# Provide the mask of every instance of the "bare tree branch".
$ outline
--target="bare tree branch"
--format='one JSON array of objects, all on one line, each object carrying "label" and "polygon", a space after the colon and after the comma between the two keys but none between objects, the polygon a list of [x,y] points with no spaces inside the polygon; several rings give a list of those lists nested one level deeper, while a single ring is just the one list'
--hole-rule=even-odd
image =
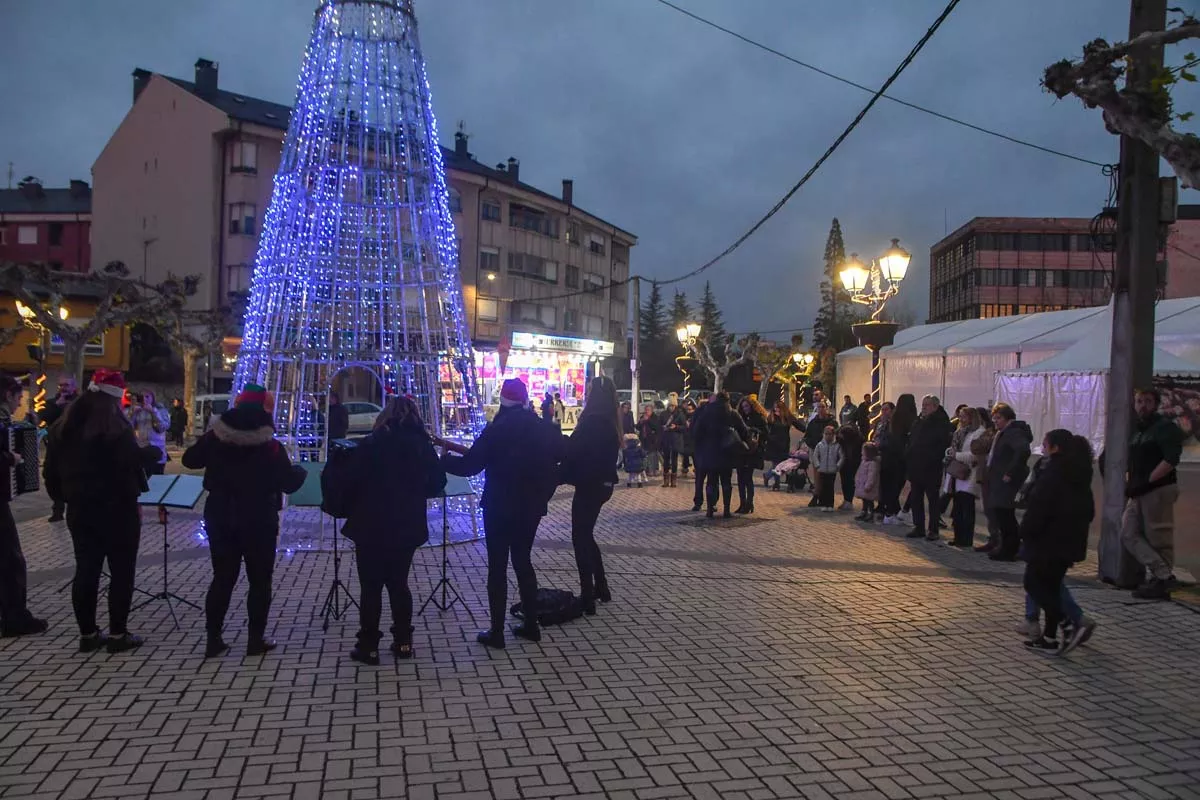
[{"label": "bare tree branch", "polygon": [[[760,338],[758,334],[752,333],[734,343],[732,337],[724,343],[711,343],[707,337],[698,339],[694,346],[690,348],[695,358],[713,377],[714,392],[720,392],[725,379],[733,368],[739,365],[754,362],[759,348]],[[719,363],[713,354],[713,345],[724,344],[723,357]]]}]

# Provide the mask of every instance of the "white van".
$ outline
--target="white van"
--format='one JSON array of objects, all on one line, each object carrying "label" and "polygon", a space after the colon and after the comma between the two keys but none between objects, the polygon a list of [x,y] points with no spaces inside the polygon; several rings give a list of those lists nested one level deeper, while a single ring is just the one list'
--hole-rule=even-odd
[{"label": "white van", "polygon": [[193,435],[199,437],[207,431],[212,419],[218,417],[230,408],[231,398],[229,394],[207,394],[203,395],[197,395],[194,399],[190,422]]}]

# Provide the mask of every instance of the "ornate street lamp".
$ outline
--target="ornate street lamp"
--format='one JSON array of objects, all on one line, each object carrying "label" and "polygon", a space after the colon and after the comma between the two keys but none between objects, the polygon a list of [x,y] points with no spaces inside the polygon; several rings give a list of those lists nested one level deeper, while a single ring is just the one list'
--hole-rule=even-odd
[{"label": "ornate street lamp", "polygon": [[[34,382],[36,389],[32,402],[32,406],[35,413],[40,415],[45,406],[46,400],[46,392],[44,386],[46,378],[46,369],[45,360],[49,347],[50,331],[38,321],[36,311],[19,300],[15,300],[16,310],[23,324],[38,334],[37,344],[28,345],[28,352],[32,360],[36,361],[38,368],[38,375]],[[59,306],[58,314],[61,320],[65,321],[70,317],[67,308]],[[48,314],[50,309],[44,309]]]},{"label": "ornate street lamp", "polygon": [[695,371],[699,365],[699,361],[691,354],[698,341],[702,330],[700,323],[689,322],[680,325],[675,332],[683,350],[683,355],[676,357],[675,362],[677,367],[684,377],[684,392],[693,391],[692,381]]},{"label": "ornate street lamp", "polygon": [[880,349],[892,344],[899,327],[896,323],[883,321],[880,317],[888,300],[899,292],[900,285],[907,273],[911,255],[899,245],[899,239],[892,239],[891,247],[868,267],[853,252],[840,271],[840,277],[852,301],[873,308],[870,321],[853,325],[852,329],[859,341],[871,354],[871,403],[870,410],[872,422],[878,417],[880,402]]}]

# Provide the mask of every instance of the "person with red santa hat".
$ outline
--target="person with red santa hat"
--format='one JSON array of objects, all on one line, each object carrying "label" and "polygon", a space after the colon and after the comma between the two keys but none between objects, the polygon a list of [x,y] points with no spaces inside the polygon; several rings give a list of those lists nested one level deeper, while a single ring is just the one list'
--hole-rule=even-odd
[{"label": "person with red santa hat", "polygon": [[[80,632],[79,651],[87,653],[106,647],[109,653],[124,652],[142,646],[143,640],[127,630],[140,537],[139,495],[147,489],[147,455],[138,447],[132,427],[120,408],[127,388],[121,372],[96,370],[86,392],[68,407],[51,431],[44,472],[50,497],[67,505],[66,521],[73,541],[76,567],[72,588],[72,603]],[[100,577],[106,560],[111,578],[108,592],[109,634],[105,637],[96,622]]]},{"label": "person with red santa hat", "polygon": [[479,633],[476,640],[491,648],[505,648],[504,622],[507,611],[507,565],[511,558],[525,614],[523,623],[513,628],[513,634],[530,641],[540,641],[540,630],[536,615],[529,610],[537,608],[537,580],[531,559],[531,552],[537,529],[558,484],[558,465],[565,455],[566,440],[552,422],[541,419],[530,407],[527,387],[520,379],[504,380],[500,395],[500,410],[470,448],[438,438],[433,443],[448,450],[442,463],[449,474],[467,477],[485,472],[485,486],[481,500],[487,544],[488,566],[487,588],[491,621],[490,629]]}]

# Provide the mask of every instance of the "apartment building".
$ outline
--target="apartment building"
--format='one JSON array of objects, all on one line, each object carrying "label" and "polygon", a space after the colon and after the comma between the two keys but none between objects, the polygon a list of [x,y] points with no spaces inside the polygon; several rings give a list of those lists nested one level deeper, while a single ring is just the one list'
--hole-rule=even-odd
[{"label": "apartment building", "polygon": [[[930,261],[929,322],[993,317],[1103,305],[1110,299],[1115,254],[1114,225],[1111,219],[980,217],[970,221],[931,247]],[[1168,298],[1200,295],[1200,206],[1179,206],[1177,222],[1170,226],[1158,266],[1163,296]]]},{"label": "apartment building", "polygon": [[[191,82],[138,69],[133,72],[133,104],[94,164],[93,247],[98,261],[120,259],[148,280],[161,280],[168,274],[202,276],[202,285],[192,303],[197,309],[224,306],[249,290],[261,224],[269,201],[291,108],[219,88],[219,65],[200,58]],[[534,391],[558,391],[570,400],[581,399],[586,375],[600,359],[624,359],[630,250],[637,237],[574,205],[572,181],[564,180],[560,194],[547,193],[520,180],[520,163],[514,158],[489,168],[470,153],[466,136],[458,133],[453,148],[442,148],[459,242],[460,266],[466,309],[485,395],[492,394],[502,375],[520,374]],[[240,339],[231,336],[213,382],[217,392],[227,388]]]}]

